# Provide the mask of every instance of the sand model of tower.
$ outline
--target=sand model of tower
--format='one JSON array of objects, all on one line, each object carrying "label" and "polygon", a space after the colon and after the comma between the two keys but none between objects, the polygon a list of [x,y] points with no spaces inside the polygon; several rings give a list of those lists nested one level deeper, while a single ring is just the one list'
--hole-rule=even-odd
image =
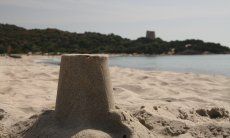
[{"label": "sand model of tower", "polygon": [[112,95],[112,91],[111,84],[109,78],[108,61],[108,57],[105,55],[64,55],[61,60],[61,65],[56,103],[56,118],[62,122],[73,122],[73,121],[78,123],[85,124],[96,121],[103,120],[108,116],[109,111],[114,110],[114,100]]},{"label": "sand model of tower", "polygon": [[108,55],[86,54],[69,54],[62,56],[61,61],[59,79],[58,88],[55,111],[49,111],[48,113],[42,114],[38,120],[30,129],[26,134],[25,137],[55,137],[94,138],[107,138],[116,137],[120,138],[139,137],[150,137],[148,130],[144,127],[134,118],[122,110],[115,109],[114,100],[110,79],[108,64]]}]

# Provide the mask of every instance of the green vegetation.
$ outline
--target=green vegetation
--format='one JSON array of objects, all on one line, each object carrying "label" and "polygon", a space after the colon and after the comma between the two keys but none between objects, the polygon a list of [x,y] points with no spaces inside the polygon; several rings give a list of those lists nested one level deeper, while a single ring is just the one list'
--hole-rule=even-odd
[{"label": "green vegetation", "polygon": [[159,38],[152,40],[144,38],[139,38],[136,40],[131,40],[112,34],[106,35],[98,33],[87,32],[83,34],[77,33],[72,33],[55,29],[44,29],[46,30],[36,29],[28,30],[14,25],[0,24],[0,53],[7,53],[7,48],[12,47],[12,53],[26,53],[30,52],[51,53],[121,53],[154,54],[199,54],[208,53],[219,54],[230,53],[230,48],[214,43],[207,43],[200,40],[196,40],[174,41],[168,42],[163,40]]}]

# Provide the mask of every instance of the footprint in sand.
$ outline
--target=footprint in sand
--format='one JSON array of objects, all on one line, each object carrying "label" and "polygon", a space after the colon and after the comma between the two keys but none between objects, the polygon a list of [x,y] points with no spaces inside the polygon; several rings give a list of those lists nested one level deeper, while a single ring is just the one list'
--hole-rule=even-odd
[{"label": "footprint in sand", "polygon": [[118,87],[114,87],[113,90],[114,92],[119,93],[123,92],[124,90],[122,88]]},{"label": "footprint in sand", "polygon": [[15,73],[13,73],[8,71],[4,73],[5,75],[10,77],[13,78],[15,77]]},{"label": "footprint in sand", "polygon": [[161,100],[168,102],[181,102],[185,101],[185,100],[173,98],[167,97],[169,98],[162,98]]},{"label": "footprint in sand", "polygon": [[138,80],[145,80],[151,77],[147,76],[140,76],[142,77],[137,77]]},{"label": "footprint in sand", "polygon": [[20,108],[23,112],[28,113],[33,113],[37,111],[33,108],[31,107],[26,107],[24,108]]},{"label": "footprint in sand", "polygon": [[161,82],[160,84],[163,86],[170,85],[166,82]]},{"label": "footprint in sand", "polygon": [[136,93],[140,93],[141,92],[145,90],[140,86],[138,85],[120,85],[119,87],[123,88]]},{"label": "footprint in sand", "polygon": [[0,92],[0,94],[5,95],[6,94],[10,94],[12,92],[13,88],[11,87],[5,87],[7,88],[3,88]]}]

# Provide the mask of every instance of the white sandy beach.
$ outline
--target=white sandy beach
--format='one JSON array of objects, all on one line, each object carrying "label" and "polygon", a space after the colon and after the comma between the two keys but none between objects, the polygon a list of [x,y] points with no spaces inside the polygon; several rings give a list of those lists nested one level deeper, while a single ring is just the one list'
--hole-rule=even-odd
[{"label": "white sandy beach", "polygon": [[[230,137],[230,119],[229,115],[230,107],[230,78],[222,76],[216,76],[186,73],[180,73],[161,71],[145,71],[115,67],[111,67],[110,71],[114,94],[117,107],[128,111],[135,117],[148,129],[157,137],[169,137],[173,136],[184,137]],[[0,57],[0,137],[6,137],[17,132],[19,136],[30,124],[29,118],[36,120],[36,116],[45,110],[54,109],[56,98],[59,70],[59,66],[36,63],[36,60],[48,57],[42,56],[23,56],[23,59],[16,59]]]}]

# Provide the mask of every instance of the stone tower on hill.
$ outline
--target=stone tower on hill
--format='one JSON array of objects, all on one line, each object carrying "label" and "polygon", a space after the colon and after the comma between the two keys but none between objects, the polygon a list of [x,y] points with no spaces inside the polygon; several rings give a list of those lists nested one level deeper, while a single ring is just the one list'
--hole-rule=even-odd
[{"label": "stone tower on hill", "polygon": [[154,40],[155,38],[155,31],[147,31],[146,34],[146,38]]}]

